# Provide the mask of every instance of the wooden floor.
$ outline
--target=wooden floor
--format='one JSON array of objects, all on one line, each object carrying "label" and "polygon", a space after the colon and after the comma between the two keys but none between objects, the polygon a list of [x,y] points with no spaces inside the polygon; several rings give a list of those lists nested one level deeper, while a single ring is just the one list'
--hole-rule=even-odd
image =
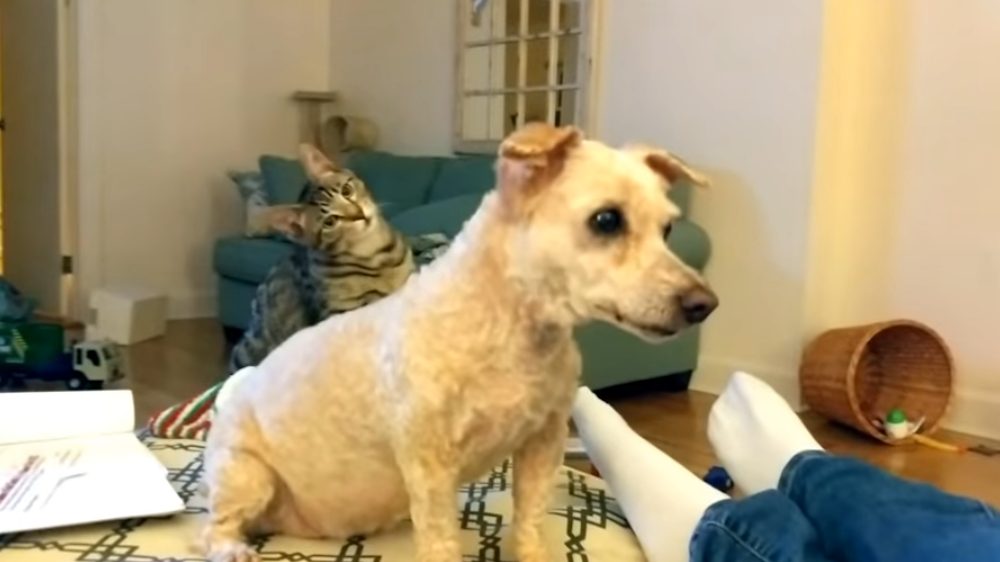
[{"label": "wooden floor", "polygon": [[[135,393],[138,423],[142,424],[154,412],[206,388],[220,377],[224,370],[226,352],[220,329],[213,320],[172,321],[165,337],[124,348],[130,376],[126,383]],[[959,454],[940,451],[917,445],[894,447],[885,446],[807,414],[805,422],[823,446],[832,452],[860,457],[893,473],[934,484],[948,491],[979,498],[1000,506],[1000,456],[986,457],[971,453]],[[636,431],[697,474],[704,474],[716,461],[706,438],[706,419],[714,397],[702,393],[688,392],[683,394],[650,393],[628,398],[615,398],[610,401]],[[987,441],[948,432],[940,432],[938,438],[960,443],[975,444]]]}]

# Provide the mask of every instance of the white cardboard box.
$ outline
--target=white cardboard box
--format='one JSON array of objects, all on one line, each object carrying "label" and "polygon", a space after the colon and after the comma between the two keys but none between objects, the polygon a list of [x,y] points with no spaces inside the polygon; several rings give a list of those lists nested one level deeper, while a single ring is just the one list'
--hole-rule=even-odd
[{"label": "white cardboard box", "polygon": [[153,338],[163,335],[166,327],[167,299],[164,295],[146,289],[125,287],[96,289],[91,295],[87,338],[107,338],[119,344],[126,345]]}]

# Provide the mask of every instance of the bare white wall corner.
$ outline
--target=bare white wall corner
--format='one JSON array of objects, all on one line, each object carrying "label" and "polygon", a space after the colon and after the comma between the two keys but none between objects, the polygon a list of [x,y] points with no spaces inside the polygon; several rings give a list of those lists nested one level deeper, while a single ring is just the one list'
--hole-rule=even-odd
[{"label": "bare white wall corner", "polygon": [[741,371],[754,375],[770,385],[797,410],[802,409],[797,372],[791,371],[787,368],[748,363],[746,360],[708,355],[702,355],[699,359],[699,365],[692,378],[689,389],[718,395],[724,390],[733,372]]},{"label": "bare white wall corner", "polygon": [[972,392],[965,390],[959,390],[953,395],[951,408],[943,423],[943,427],[956,431],[985,437],[993,439],[1000,439],[1000,393],[980,392]]}]

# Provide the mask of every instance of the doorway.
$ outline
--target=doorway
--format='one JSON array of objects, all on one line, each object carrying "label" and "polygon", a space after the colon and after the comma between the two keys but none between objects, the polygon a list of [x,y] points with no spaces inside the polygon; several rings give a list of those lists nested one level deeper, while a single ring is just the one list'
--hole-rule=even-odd
[{"label": "doorway", "polygon": [[25,294],[38,301],[40,310],[52,315],[65,316],[71,308],[71,278],[68,274],[73,236],[71,224],[67,147],[71,138],[68,118],[70,73],[76,67],[67,56],[71,51],[72,2],[68,0],[0,0],[0,98],[3,126],[0,136],[0,243],[2,274]]}]

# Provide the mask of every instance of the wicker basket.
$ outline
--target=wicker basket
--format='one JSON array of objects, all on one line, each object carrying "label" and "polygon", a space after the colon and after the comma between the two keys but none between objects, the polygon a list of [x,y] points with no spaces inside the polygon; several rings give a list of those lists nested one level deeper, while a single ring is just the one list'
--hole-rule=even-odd
[{"label": "wicker basket", "polygon": [[911,421],[926,417],[920,433],[930,433],[937,429],[949,405],[952,389],[952,358],[944,341],[931,329],[917,322],[899,320],[862,326],[831,330],[817,337],[805,350],[800,370],[800,383],[804,402],[819,414],[859,430],[887,443],[898,443],[885,435],[871,420],[884,418],[891,409],[900,407]]}]

